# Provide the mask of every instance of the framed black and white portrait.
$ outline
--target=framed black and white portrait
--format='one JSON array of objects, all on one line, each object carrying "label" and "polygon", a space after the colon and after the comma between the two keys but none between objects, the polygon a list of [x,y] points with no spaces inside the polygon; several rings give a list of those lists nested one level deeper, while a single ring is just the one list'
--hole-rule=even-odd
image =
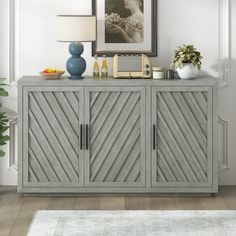
[{"label": "framed black and white portrait", "polygon": [[157,0],[92,0],[93,6],[93,12],[97,17],[97,40],[93,44],[93,54],[112,56],[117,53],[122,54],[146,54],[149,56],[157,56]]}]

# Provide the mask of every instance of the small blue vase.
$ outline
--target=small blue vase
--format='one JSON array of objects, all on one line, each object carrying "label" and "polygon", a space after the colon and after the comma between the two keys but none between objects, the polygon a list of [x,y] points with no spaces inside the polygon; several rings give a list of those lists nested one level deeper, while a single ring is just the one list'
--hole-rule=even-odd
[{"label": "small blue vase", "polygon": [[84,51],[84,47],[82,43],[78,42],[72,42],[69,47],[69,51],[72,56],[68,59],[67,64],[66,63],[67,70],[71,76],[69,79],[83,79],[82,74],[85,72],[86,68],[86,62],[84,58],[82,57],[81,56]]}]

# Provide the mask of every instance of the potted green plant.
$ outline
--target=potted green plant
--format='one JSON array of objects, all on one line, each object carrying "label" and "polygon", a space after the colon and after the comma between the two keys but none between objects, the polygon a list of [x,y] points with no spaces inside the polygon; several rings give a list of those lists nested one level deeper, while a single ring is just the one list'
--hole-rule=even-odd
[{"label": "potted green plant", "polygon": [[[7,134],[6,136],[5,133],[9,128],[8,123],[9,122],[8,117],[7,117],[5,112],[2,112],[2,105],[0,102],[0,157],[1,157],[5,156],[5,152],[1,149],[1,146],[6,145],[6,142],[10,140],[10,138]],[[2,97],[6,97],[8,96],[8,92],[2,87],[6,85],[2,82],[6,79],[2,78],[0,78],[0,96]]]},{"label": "potted green plant", "polygon": [[201,61],[203,58],[200,52],[196,50],[196,48],[192,45],[184,45],[180,47],[175,51],[175,53],[172,65],[173,65],[178,73],[180,78],[183,79],[189,79],[196,78],[200,69],[201,69],[202,62]]}]

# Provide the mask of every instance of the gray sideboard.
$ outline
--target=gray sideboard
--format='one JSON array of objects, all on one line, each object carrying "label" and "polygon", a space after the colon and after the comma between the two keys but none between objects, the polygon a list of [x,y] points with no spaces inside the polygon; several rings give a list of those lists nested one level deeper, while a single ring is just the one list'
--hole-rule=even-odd
[{"label": "gray sideboard", "polygon": [[18,192],[23,193],[214,193],[218,191],[217,124],[217,87],[216,80],[212,78],[201,78],[193,80],[159,80],[137,80],[93,79],[88,77],[80,81],[69,80],[65,78],[58,81],[47,81],[40,77],[24,77],[18,81],[18,108],[19,120],[18,143]]}]

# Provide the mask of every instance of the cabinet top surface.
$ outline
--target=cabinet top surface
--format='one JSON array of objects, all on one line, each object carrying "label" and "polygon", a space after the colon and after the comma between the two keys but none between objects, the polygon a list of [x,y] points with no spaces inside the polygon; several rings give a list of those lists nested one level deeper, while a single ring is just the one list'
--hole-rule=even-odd
[{"label": "cabinet top surface", "polygon": [[217,79],[212,77],[205,77],[188,80],[182,80],[178,79],[172,80],[165,79],[161,80],[145,79],[115,79],[111,78],[105,79],[94,79],[91,77],[87,77],[85,76],[83,80],[71,80],[66,77],[61,78],[63,79],[57,80],[46,80],[39,76],[25,76],[18,80],[18,85],[29,86],[120,86],[147,86],[145,85],[154,86],[212,86],[217,83]]}]

